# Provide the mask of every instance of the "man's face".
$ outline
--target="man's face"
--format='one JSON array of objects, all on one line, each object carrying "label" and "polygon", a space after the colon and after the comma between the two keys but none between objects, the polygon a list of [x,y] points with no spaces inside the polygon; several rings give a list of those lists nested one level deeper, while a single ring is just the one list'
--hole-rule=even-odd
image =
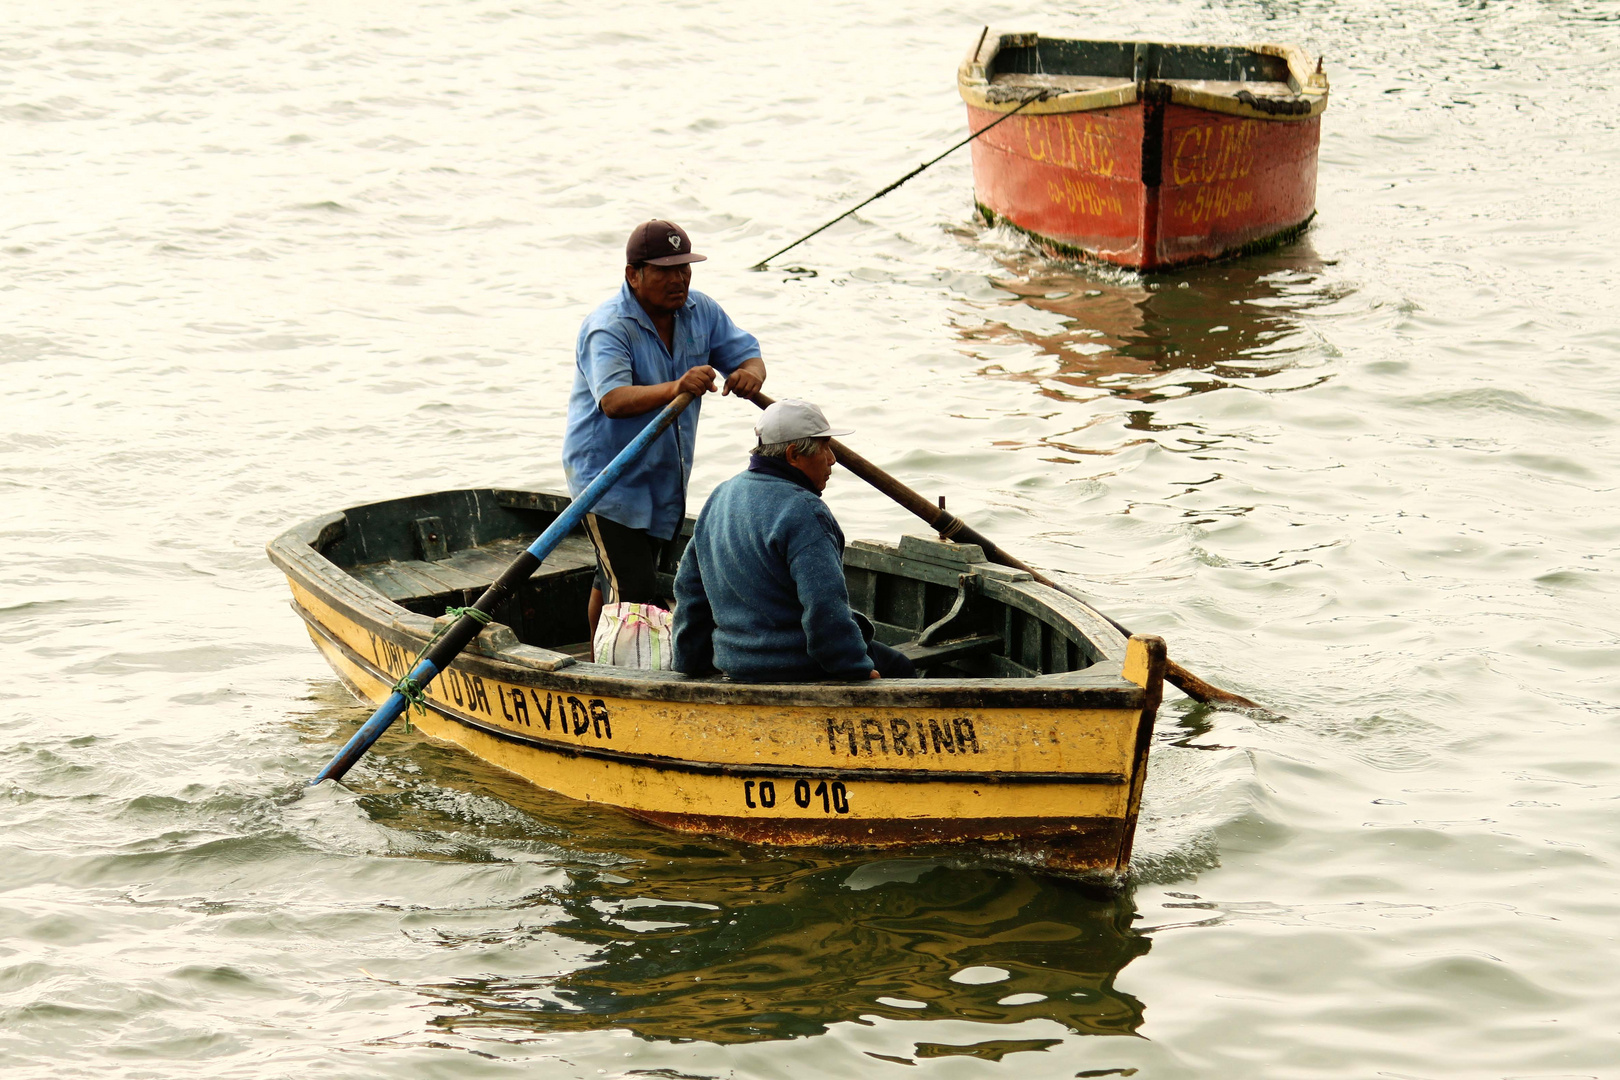
[{"label": "man's face", "polygon": [[646,264],[640,267],[626,266],[626,279],[632,291],[645,310],[652,314],[667,314],[683,308],[688,296],[692,274],[691,264],[668,266]]},{"label": "man's face", "polygon": [[831,444],[831,439],[817,439],[817,450],[809,455],[800,454],[794,447],[788,447],[786,459],[788,463],[801,471],[810,481],[817,492],[824,492],[833,467],[836,463],[836,456]]}]

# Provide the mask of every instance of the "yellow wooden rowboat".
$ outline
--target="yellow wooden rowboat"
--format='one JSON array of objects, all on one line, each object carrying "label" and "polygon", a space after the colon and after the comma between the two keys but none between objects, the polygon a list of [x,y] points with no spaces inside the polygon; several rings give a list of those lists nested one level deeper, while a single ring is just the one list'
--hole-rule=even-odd
[{"label": "yellow wooden rowboat", "polygon": [[[844,553],[851,603],[874,622],[879,638],[909,653],[924,679],[763,686],[590,663],[584,611],[595,568],[592,548],[583,534],[564,541],[488,628],[430,687],[415,725],[545,789],[611,806],[675,829],[765,843],[909,849],[964,844],[1066,872],[1122,874],[1128,865],[1165,668],[1165,649],[1158,637],[1125,637],[1095,610],[1015,570],[985,561],[980,548],[909,536],[896,545],[855,541]],[[313,519],[270,542],[268,556],[289,578],[294,609],[337,674],[364,702],[381,702],[444,620],[445,609],[470,603],[569,504],[566,495],[471,488],[373,504]],[[690,529],[690,519],[662,566],[666,589]]]}]

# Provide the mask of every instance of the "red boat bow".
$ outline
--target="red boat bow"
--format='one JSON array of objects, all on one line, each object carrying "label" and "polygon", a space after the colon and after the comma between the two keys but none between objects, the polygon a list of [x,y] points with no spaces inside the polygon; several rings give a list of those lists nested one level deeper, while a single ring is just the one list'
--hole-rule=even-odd
[{"label": "red boat bow", "polygon": [[1314,215],[1317,149],[1328,84],[1320,73],[1303,72],[1304,55],[1284,47],[1179,46],[1039,39],[1032,35],[992,35],[963,63],[958,79],[973,131],[984,129],[1038,91],[1049,94],[972,143],[977,203],[987,220],[1004,220],[1055,253],[1091,258],[1141,270],[1157,270],[1236,254],[1291,239]]}]

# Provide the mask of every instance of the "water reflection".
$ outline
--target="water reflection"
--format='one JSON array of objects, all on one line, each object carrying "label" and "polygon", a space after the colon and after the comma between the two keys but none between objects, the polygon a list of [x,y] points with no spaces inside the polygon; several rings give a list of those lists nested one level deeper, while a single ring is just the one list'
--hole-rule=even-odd
[{"label": "water reflection", "polygon": [[[1082,1034],[1130,1034],[1143,1022],[1143,1003],[1113,987],[1117,973],[1151,944],[1131,927],[1137,913],[1131,898],[1007,866],[771,849],[682,837],[608,810],[566,800],[507,779],[448,750],[421,743],[410,756],[437,780],[488,793],[526,812],[568,870],[568,883],[525,899],[514,928],[461,936],[437,933],[422,940],[449,949],[516,951],[533,959],[533,972],[483,975],[417,985],[441,1010],[434,1026],[465,1037],[522,1040],[544,1032],[628,1029],[645,1038],[723,1043],[785,1039],[825,1032],[830,1025],[878,1016],[899,1020],[956,1018],[1003,1025],[1044,1017]],[[415,830],[444,831],[444,798],[403,787],[370,799],[369,813]],[[1015,1040],[962,1047],[919,1043],[918,1054],[993,1056],[1034,1047]],[[510,821],[480,830],[493,850],[537,833]]]},{"label": "water reflection", "polygon": [[464,980],[439,988],[459,1012],[443,1024],[469,1034],[471,1028],[574,1030],[625,1027],[644,1037],[729,1043],[822,1034],[829,1025],[875,1014],[892,1018],[957,1018],[1006,1025],[1037,1017],[1054,1019],[1077,1033],[1126,1034],[1142,1022],[1142,1004],[1112,987],[1118,970],[1149,947],[1130,927],[1133,909],[1128,901],[1083,895],[1072,886],[1009,870],[925,862],[866,864],[805,856],[749,861],[735,852],[690,845],[677,856],[639,867],[630,881],[617,874],[579,873],[567,894],[550,898],[566,913],[548,932],[592,947],[592,962],[559,978],[508,977]]},{"label": "water reflection", "polygon": [[[1104,394],[1147,403],[1237,385],[1268,392],[1306,388],[1327,377],[1315,369],[1336,351],[1316,334],[1305,315],[1338,299],[1345,286],[1325,280],[1326,265],[1304,240],[1270,254],[1148,277],[1106,268],[1050,261],[1024,247],[995,253],[1005,272],[989,280],[1004,298],[971,301],[954,325],[966,353],[985,362],[986,377],[1034,382],[1045,396],[1084,401]],[[1135,417],[1132,426],[1146,423],[1146,417]]]}]

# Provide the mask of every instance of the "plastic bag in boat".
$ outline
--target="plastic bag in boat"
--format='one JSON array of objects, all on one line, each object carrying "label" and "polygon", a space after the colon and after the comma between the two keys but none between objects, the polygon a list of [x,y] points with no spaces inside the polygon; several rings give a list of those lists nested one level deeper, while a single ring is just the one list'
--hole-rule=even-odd
[{"label": "plastic bag in boat", "polygon": [[615,603],[603,605],[593,643],[595,662],[630,668],[671,670],[673,662],[673,642],[672,613],[656,605],[637,603]]}]

